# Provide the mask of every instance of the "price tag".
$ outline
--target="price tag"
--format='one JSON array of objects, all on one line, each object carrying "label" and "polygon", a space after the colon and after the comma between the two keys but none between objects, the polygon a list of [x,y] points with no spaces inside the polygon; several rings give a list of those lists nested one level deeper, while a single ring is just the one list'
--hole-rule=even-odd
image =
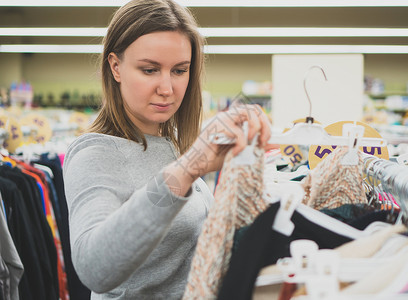
[{"label": "price tag", "polygon": [[69,123],[77,124],[78,126],[77,132],[80,133],[82,133],[86,128],[89,124],[90,117],[84,113],[80,112],[73,112],[70,117],[69,119]]},{"label": "price tag", "polygon": [[20,146],[23,140],[23,135],[20,126],[19,122],[14,118],[9,116],[4,115],[0,115],[0,128],[1,128],[5,129],[8,133],[8,138],[4,141],[3,145],[10,153],[14,153],[16,149]]},{"label": "price tag", "polygon": [[[307,152],[305,153],[304,153],[299,145],[280,145],[280,149],[282,156],[287,157],[289,162],[289,165],[292,167],[306,159]],[[307,122],[305,118],[301,119],[298,119],[292,122],[294,124]],[[283,132],[285,132],[289,130],[289,128],[285,128]],[[316,121],[313,122],[320,124],[320,122]]]},{"label": "price tag", "polygon": [[49,123],[48,119],[44,116],[34,113],[30,113],[21,119],[19,123],[23,126],[26,126],[30,128],[32,133],[28,137],[27,143],[37,143],[44,144],[49,141],[52,136],[52,130]]},{"label": "price tag", "polygon": [[[309,149],[309,165],[310,169],[314,169],[320,162],[336,148],[336,146],[329,146],[311,145]],[[367,154],[373,155],[379,158],[387,160],[389,159],[388,147],[360,147],[359,150]],[[324,128],[329,134],[337,136],[342,136],[343,125],[347,123],[355,123],[352,121],[342,121],[331,124]],[[374,129],[368,125],[361,122],[357,122],[357,125],[361,125],[365,127],[364,133],[364,137],[378,138],[382,138],[380,134]]]}]

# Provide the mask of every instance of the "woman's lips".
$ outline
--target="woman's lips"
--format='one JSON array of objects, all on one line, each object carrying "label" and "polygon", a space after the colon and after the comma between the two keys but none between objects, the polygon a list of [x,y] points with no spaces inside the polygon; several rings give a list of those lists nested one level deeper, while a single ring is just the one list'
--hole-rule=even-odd
[{"label": "woman's lips", "polygon": [[166,103],[167,104],[156,103],[152,103],[152,105],[156,110],[161,111],[165,111],[169,110],[169,109],[171,105],[172,104]]}]

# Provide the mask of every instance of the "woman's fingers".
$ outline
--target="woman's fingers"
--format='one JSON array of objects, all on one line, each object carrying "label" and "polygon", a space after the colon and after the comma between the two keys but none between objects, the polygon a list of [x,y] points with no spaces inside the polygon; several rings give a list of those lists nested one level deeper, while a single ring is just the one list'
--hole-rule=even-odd
[{"label": "woman's fingers", "polygon": [[260,136],[259,140],[261,145],[264,146],[266,146],[267,145],[270,138],[271,138],[271,134],[272,134],[269,120],[265,113],[261,110],[260,118],[261,124]]},{"label": "woman's fingers", "polygon": [[[234,106],[230,111],[226,112],[226,116],[229,117],[232,122],[229,126],[241,128],[240,135],[244,135],[244,132],[242,130],[242,126],[245,120],[248,124],[248,136],[242,136],[245,142],[245,146],[247,143],[247,139],[250,143],[255,136],[255,135],[259,133],[259,137],[258,139],[261,146],[266,145],[271,135],[271,131],[268,118],[259,105],[242,105],[238,106]],[[242,143],[239,144],[242,145]]]},{"label": "woman's fingers", "polygon": [[241,152],[247,145],[247,139],[245,135],[242,127],[235,125],[230,128],[230,130],[234,133],[235,137],[236,140],[232,150],[234,156]]},{"label": "woman's fingers", "polygon": [[[209,123],[204,131],[208,133],[214,133],[219,134],[221,133],[229,138],[235,139],[235,145],[232,146],[234,155],[238,154],[240,152],[245,148],[247,144],[252,142],[256,135],[259,135],[258,142],[262,147],[266,145],[271,135],[271,131],[268,118],[262,110],[260,106],[256,105],[237,105],[232,107],[227,111],[218,113]],[[243,129],[244,122],[247,122],[247,132],[244,132],[244,127]]]},{"label": "woman's fingers", "polygon": [[262,125],[260,117],[262,114],[262,112],[258,106],[254,105],[248,105],[246,106],[248,117],[248,142],[251,143],[255,136],[256,135],[260,133],[262,128]]}]

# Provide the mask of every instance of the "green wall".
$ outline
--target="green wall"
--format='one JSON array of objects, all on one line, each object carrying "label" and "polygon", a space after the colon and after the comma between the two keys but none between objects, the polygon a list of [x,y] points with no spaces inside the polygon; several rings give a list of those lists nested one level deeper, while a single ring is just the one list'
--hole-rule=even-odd
[{"label": "green wall", "polygon": [[[98,63],[98,56],[94,54],[16,54],[0,53],[0,87],[9,87],[12,81],[28,80],[33,86],[35,94],[42,94],[46,97],[53,93],[57,101],[65,91],[72,95],[76,93],[80,96],[89,94],[100,95],[101,91]],[[208,55],[206,62],[206,71],[204,83],[204,89],[208,90],[214,97],[223,96],[235,96],[240,92],[244,81],[248,80],[261,81],[271,81],[271,55]],[[365,55],[365,74],[384,79],[386,91],[406,91],[408,80],[408,55],[371,55]],[[81,101],[80,97],[76,99],[70,101]]]}]

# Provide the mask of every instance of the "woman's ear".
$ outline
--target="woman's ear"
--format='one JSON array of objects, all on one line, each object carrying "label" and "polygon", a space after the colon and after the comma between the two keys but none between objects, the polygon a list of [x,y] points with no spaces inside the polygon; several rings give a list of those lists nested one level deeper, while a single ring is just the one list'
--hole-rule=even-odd
[{"label": "woman's ear", "polygon": [[110,68],[114,78],[118,83],[121,82],[120,78],[120,74],[119,67],[120,61],[116,54],[112,52],[111,52],[108,57],[108,61],[110,65]]}]

